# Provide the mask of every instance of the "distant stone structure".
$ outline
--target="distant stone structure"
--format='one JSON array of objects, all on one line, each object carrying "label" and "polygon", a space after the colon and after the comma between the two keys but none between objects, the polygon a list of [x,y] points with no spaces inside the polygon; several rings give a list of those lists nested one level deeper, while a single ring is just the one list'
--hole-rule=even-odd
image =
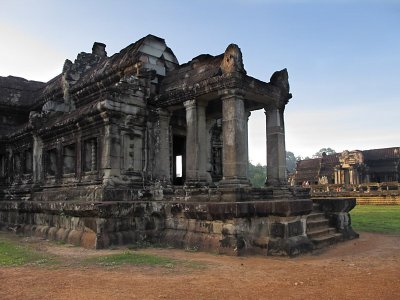
[{"label": "distant stone structure", "polygon": [[362,151],[358,150],[350,151],[344,151],[340,153],[329,155],[323,154],[321,158],[302,160],[297,162],[296,171],[294,177],[296,184],[300,185],[304,182],[308,182],[311,184],[356,185],[372,183],[395,182],[400,182],[400,147],[394,147],[390,148],[376,149]]},{"label": "distant stone structure", "polygon": [[[235,255],[254,253],[281,255],[294,255],[341,240],[357,237],[352,229],[348,212],[355,206],[355,199],[337,200],[327,199],[314,206],[307,189],[288,187],[285,160],[284,108],[290,97],[287,69],[273,73],[269,83],[247,76],[239,47],[231,43],[223,54],[217,56],[201,55],[181,65],[163,39],[149,35],[108,58],[104,43],[95,43],[91,53],[80,53],[74,62],[66,60],[61,74],[45,84],[14,77],[0,78],[0,227],[92,248],[143,241],[167,243],[177,247],[205,250]],[[265,188],[252,188],[247,177],[248,161],[247,123],[251,110],[265,109],[267,134],[267,176]]]}]

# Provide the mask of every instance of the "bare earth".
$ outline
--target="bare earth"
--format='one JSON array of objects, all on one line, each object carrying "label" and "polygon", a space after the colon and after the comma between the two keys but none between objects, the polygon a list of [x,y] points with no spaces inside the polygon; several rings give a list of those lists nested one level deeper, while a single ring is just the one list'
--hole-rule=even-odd
[{"label": "bare earth", "polygon": [[141,251],[203,264],[202,269],[180,264],[176,267],[122,266],[117,267],[87,266],[78,262],[83,257],[116,253],[123,250],[96,251],[39,241],[26,240],[42,250],[56,254],[63,260],[61,265],[49,266],[0,267],[0,299],[227,299],[400,299],[400,236],[394,236],[366,233],[361,233],[360,239],[343,243],[316,253],[293,258],[261,257],[233,257],[171,249],[146,249]]}]

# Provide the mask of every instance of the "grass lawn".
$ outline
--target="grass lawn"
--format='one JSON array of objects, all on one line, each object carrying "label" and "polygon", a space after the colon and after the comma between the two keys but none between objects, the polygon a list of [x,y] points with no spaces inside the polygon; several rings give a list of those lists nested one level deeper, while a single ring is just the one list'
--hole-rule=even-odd
[{"label": "grass lawn", "polygon": [[0,266],[19,266],[28,264],[33,265],[38,265],[51,264],[55,263],[54,259],[50,256],[36,251],[26,246],[17,243],[7,238],[5,235],[1,234],[0,237]]},{"label": "grass lawn", "polygon": [[140,253],[132,251],[125,251],[127,252],[97,257],[92,257],[85,260],[85,262],[90,263],[106,266],[125,265],[125,264],[134,265],[146,265],[153,266],[174,267],[177,261],[169,258],[150,254]]},{"label": "grass lawn", "polygon": [[357,231],[357,230],[369,232],[385,233],[394,234],[400,234],[400,206],[396,205],[391,206],[371,205],[357,205],[350,213],[351,215],[353,228]]},{"label": "grass lawn", "polygon": [[[175,259],[157,255],[130,250],[117,250],[116,254],[98,256],[94,253],[88,257],[74,258],[73,261],[60,255],[56,255],[40,250],[36,250],[41,243],[48,243],[47,246],[51,247],[52,243],[39,240],[29,243],[27,243],[23,238],[10,233],[0,232],[0,267],[9,266],[22,266],[26,265],[45,266],[49,266],[56,267],[65,264],[69,266],[78,266],[83,265],[87,266],[94,265],[106,267],[125,265],[146,266],[151,266],[169,268],[181,267],[193,269],[201,269],[206,267],[206,265],[195,261],[187,260]],[[60,244],[53,243],[55,246]]]}]

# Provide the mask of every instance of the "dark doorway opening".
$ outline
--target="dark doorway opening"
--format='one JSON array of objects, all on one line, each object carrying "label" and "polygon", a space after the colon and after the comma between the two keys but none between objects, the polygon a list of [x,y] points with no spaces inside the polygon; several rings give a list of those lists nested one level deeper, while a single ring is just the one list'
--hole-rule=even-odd
[{"label": "dark doorway opening", "polygon": [[185,173],[186,165],[185,154],[186,138],[183,136],[174,135],[173,138],[173,184],[176,185],[183,185],[185,180]]}]

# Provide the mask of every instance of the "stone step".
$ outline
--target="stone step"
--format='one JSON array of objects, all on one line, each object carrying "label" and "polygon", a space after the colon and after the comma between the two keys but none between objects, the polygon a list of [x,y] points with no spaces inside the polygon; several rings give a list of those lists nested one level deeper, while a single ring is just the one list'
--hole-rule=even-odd
[{"label": "stone step", "polygon": [[310,239],[314,239],[319,237],[323,237],[325,235],[330,235],[336,233],[336,229],[332,227],[324,227],[326,228],[322,228],[314,229],[310,231],[307,230],[307,235]]},{"label": "stone step", "polygon": [[322,220],[326,220],[325,214],[321,212],[315,212],[313,211],[312,213],[307,216],[307,223],[311,221]]},{"label": "stone step", "polygon": [[307,231],[309,230],[313,230],[327,228],[329,227],[329,220],[325,218],[324,219],[320,219],[314,220],[311,221],[307,220]]},{"label": "stone step", "polygon": [[342,234],[340,233],[332,233],[334,234],[330,234],[314,238],[311,239],[311,240],[314,245],[316,249],[319,249],[333,244],[338,242],[342,240]]},{"label": "stone step", "polygon": [[293,198],[293,194],[290,192],[286,190],[274,190],[273,193],[273,197],[276,198],[281,198],[288,199]]}]

